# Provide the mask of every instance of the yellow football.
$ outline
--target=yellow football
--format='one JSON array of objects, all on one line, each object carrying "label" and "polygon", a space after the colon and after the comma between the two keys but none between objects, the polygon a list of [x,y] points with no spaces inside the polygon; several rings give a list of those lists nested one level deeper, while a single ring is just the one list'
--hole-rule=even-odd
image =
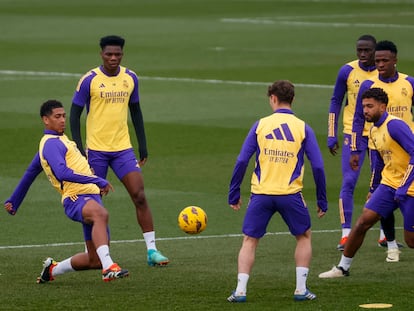
[{"label": "yellow football", "polygon": [[178,219],[178,225],[182,231],[188,234],[198,234],[205,230],[207,225],[207,215],[203,209],[197,206],[188,206],[183,209],[179,214]]}]

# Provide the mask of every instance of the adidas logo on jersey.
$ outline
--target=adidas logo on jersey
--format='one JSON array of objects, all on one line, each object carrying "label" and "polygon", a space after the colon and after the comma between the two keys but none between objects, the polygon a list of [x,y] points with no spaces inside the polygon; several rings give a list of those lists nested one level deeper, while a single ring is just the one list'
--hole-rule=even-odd
[{"label": "adidas logo on jersey", "polygon": [[275,128],[272,132],[265,136],[266,139],[273,140],[273,139],[280,140],[284,140],[294,142],[294,138],[288,126],[288,124],[284,123],[282,124],[281,124],[280,128]]}]

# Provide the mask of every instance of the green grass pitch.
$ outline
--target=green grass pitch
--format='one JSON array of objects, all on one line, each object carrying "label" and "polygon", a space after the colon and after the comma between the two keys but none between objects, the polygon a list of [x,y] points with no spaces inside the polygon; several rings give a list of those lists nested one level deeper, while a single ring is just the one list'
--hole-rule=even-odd
[{"label": "green grass pitch", "polygon": [[[399,50],[398,69],[414,76],[414,44],[412,40],[414,9],[412,0],[345,1],[335,0],[140,0],[98,1],[0,0],[1,55],[0,74],[0,199],[7,200],[36,150],[43,129],[38,114],[40,103],[51,98],[62,100],[69,114],[72,95],[81,74],[100,64],[98,40],[103,35],[118,34],[126,38],[124,65],[136,71],[140,77],[140,93],[148,140],[149,160],[143,170],[147,196],[153,212],[159,248],[170,258],[171,264],[165,268],[151,268],[146,265],[145,248],[132,205],[125,190],[111,173],[109,178],[116,190],[103,200],[110,213],[112,257],[131,272],[129,278],[107,284],[101,281],[99,270],[63,275],[50,284],[37,285],[35,281],[45,257],[52,256],[59,261],[83,249],[81,227],[65,217],[57,195],[43,175],[36,180],[16,216],[1,213],[0,258],[0,310],[329,310],[356,310],[364,303],[392,303],[395,310],[411,310],[412,282],[414,251],[404,248],[399,264],[385,263],[385,251],[377,246],[378,226],[371,230],[355,259],[349,279],[321,280],[316,276],[338,262],[340,254],[335,248],[340,236],[337,202],[341,180],[340,157],[332,157],[326,148],[327,116],[331,93],[338,69],[346,62],[355,59],[355,39],[366,32],[395,42]],[[324,157],[328,183],[329,212],[324,219],[316,219],[314,187],[309,166],[306,171],[304,195],[312,213],[314,254],[307,286],[319,296],[314,302],[295,303],[292,297],[295,285],[294,240],[278,215],[274,218],[260,244],[248,288],[248,303],[234,306],[225,300],[236,284],[237,256],[241,241],[240,230],[245,208],[237,214],[227,206],[227,191],[233,165],[247,131],[255,120],[270,113],[266,95],[267,85],[278,79],[288,79],[297,85],[294,111],[314,128]],[[177,214],[187,205],[199,205],[209,214],[208,228],[198,236],[187,236],[177,227]],[[355,217],[360,213],[368,187],[368,170],[366,164],[355,193]],[[248,202],[250,170],[243,183],[243,202]],[[402,220],[397,212],[397,239],[402,241]]]}]

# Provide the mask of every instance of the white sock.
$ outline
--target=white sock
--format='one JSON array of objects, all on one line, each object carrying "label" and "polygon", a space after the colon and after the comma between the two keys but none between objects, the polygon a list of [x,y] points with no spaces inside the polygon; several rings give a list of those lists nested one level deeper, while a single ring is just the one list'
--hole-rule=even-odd
[{"label": "white sock", "polygon": [[351,229],[349,228],[342,228],[342,237],[346,237],[349,236]]},{"label": "white sock", "polygon": [[353,258],[350,258],[343,255],[341,255],[341,259],[338,266],[342,267],[345,270],[349,270],[350,266],[351,266]]},{"label": "white sock", "polygon": [[302,293],[306,291],[306,283],[309,271],[309,268],[305,267],[296,267],[296,290],[298,293]]},{"label": "white sock", "polygon": [[397,240],[392,240],[394,241],[387,241],[387,245],[388,249],[398,249],[398,245],[396,241]]},{"label": "white sock", "polygon": [[57,264],[52,270],[52,276],[62,275],[62,274],[75,271],[72,266],[71,263],[71,257],[62,261],[57,263]]},{"label": "white sock", "polygon": [[151,232],[147,232],[143,233],[143,236],[146,244],[147,250],[154,249],[152,250],[157,250],[155,240],[155,232],[153,231],[149,231]]},{"label": "white sock", "polygon": [[238,277],[237,286],[235,291],[235,295],[238,296],[246,296],[247,290],[247,285],[249,278],[249,274],[243,273],[238,273]]},{"label": "white sock", "polygon": [[385,236],[383,229],[380,229],[380,233],[379,240],[382,240],[386,237]]},{"label": "white sock", "polygon": [[96,249],[96,251],[100,259],[102,265],[102,269],[105,270],[109,268],[113,263],[113,261],[109,253],[109,246],[107,245],[102,245]]}]

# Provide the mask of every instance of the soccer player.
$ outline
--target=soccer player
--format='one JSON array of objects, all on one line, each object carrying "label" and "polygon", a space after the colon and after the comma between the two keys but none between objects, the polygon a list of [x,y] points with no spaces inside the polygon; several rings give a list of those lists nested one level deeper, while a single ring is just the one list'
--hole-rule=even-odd
[{"label": "soccer player", "polygon": [[56,261],[49,257],[44,262],[42,271],[37,280],[38,284],[52,281],[57,276],[68,272],[91,269],[102,269],[102,278],[105,282],[128,276],[128,270],[122,269],[112,260],[109,251],[108,211],[102,206],[101,195],[106,195],[113,187],[108,181],[93,174],[86,159],[78,150],[75,143],[69,140],[64,133],[66,116],[62,103],[55,100],[48,100],[40,107],[40,115],[45,127],[44,134],[39,145],[39,151],[35,156],[25,174],[10,198],[5,203],[4,207],[12,216],[16,213],[30,185],[37,175],[43,170],[53,186],[62,196],[62,203],[66,214],[71,220],[82,223],[87,252],[77,254],[60,262]]},{"label": "soccer player", "polygon": [[[147,153],[146,140],[138,90],[138,77],[134,72],[120,65],[123,55],[124,39],[118,36],[107,36],[100,39],[102,65],[91,70],[82,77],[79,82],[73,97],[70,118],[70,122],[73,139],[82,153],[87,155],[88,161],[97,176],[106,178],[110,166],[127,190],[135,206],[137,221],[141,228],[147,249],[147,262],[149,266],[166,265],[170,262],[156,247],[155,236],[152,214],[145,195],[143,178],[141,172],[141,168],[147,160]],[[138,141],[140,160],[136,159],[130,139],[128,127],[128,109],[130,112],[132,121]],[[80,126],[80,118],[85,106],[87,115],[86,124],[86,139],[87,153],[85,151],[82,140]]]},{"label": "soccer player", "polygon": [[404,238],[409,247],[414,248],[414,195],[414,172],[413,168],[414,162],[414,135],[407,123],[387,112],[388,95],[383,89],[375,87],[367,90],[361,95],[364,116],[366,121],[374,123],[370,131],[370,137],[375,149],[371,151],[374,162],[374,166],[370,194],[362,213],[351,231],[339,263],[330,270],[319,275],[320,278],[332,278],[349,276],[349,271],[353,258],[363,242],[366,233],[381,217],[386,218],[390,215],[399,207],[404,218]]},{"label": "soccer player", "polygon": [[[338,120],[344,99],[346,97],[343,115],[343,137],[342,160],[342,183],[339,198],[339,211],[342,230],[342,234],[341,239],[336,248],[342,251],[347,240],[351,228],[354,205],[353,196],[356,184],[360,174],[360,169],[353,171],[349,164],[350,154],[350,146],[352,130],[352,122],[355,112],[355,103],[359,88],[362,82],[367,79],[375,77],[378,73],[375,66],[374,57],[376,42],[375,36],[367,35],[360,36],[356,43],[356,53],[358,59],[350,62],[341,67],[338,73],[329,109],[327,145],[332,155],[336,155],[339,148],[338,137]],[[367,142],[368,128],[364,128],[361,146],[361,153],[359,167],[363,164],[367,147]]]},{"label": "soccer player", "polygon": [[[389,100],[387,107],[387,112],[404,120],[413,131],[414,129],[412,110],[412,106],[414,99],[414,78],[397,71],[397,48],[393,42],[389,41],[379,41],[376,47],[375,58],[376,66],[378,70],[378,75],[374,78],[364,81],[361,86],[357,97],[356,108],[356,112],[353,123],[353,132],[355,144],[351,146],[352,153],[351,158],[351,165],[355,170],[359,170],[359,158],[363,152],[363,148],[365,148],[365,143],[361,143],[361,134],[364,121],[365,121],[362,109],[362,101],[361,94],[370,88],[376,87],[380,87],[388,94]],[[386,260],[389,262],[398,262],[400,252],[398,248],[400,244],[396,242],[395,238],[394,215],[391,213],[387,219],[381,219],[381,224],[385,234],[387,247],[388,247]],[[369,149],[374,149],[370,140],[369,145]]]},{"label": "soccer player", "polygon": [[291,234],[295,236],[297,242],[295,251],[296,271],[296,287],[293,298],[297,301],[313,300],[317,296],[308,289],[306,283],[312,254],[311,235],[311,224],[310,215],[302,194],[304,167],[304,154],[308,158],[312,167],[313,175],[316,186],[317,208],[318,217],[322,217],[327,210],[326,183],[323,160],[314,132],[304,121],[296,117],[291,109],[292,102],[294,98],[294,86],[290,81],[281,80],[275,82],[268,87],[269,104],[274,113],[257,121],[250,130],[244,142],[234,168],[229,190],[228,201],[231,208],[236,211],[241,208],[240,186],[244,177],[250,159],[255,152],[256,164],[251,180],[251,196],[245,216],[242,230],[244,235],[238,258],[238,266],[237,287],[227,299],[230,302],[246,302],[247,283],[255,260],[255,253],[260,239],[264,236],[268,224],[274,213],[278,212],[289,228]]}]

